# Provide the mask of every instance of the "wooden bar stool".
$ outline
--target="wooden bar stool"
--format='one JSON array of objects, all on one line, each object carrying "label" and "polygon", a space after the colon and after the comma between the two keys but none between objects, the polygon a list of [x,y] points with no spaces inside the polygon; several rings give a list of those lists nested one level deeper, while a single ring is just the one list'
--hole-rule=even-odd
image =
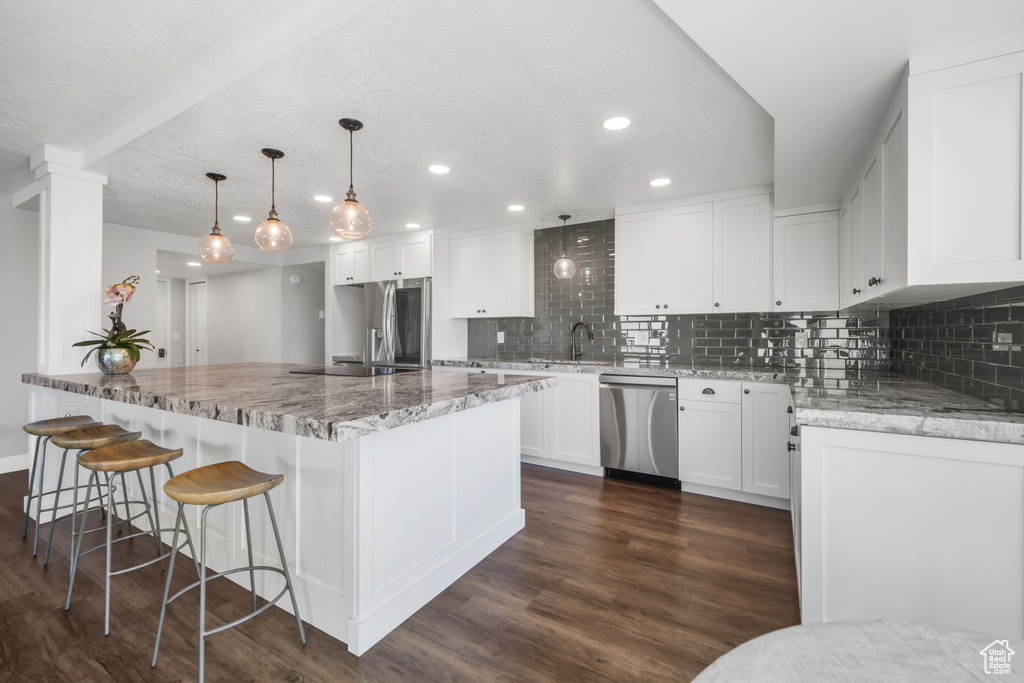
[{"label": "wooden bar stool", "polygon": [[[205,506],[201,514],[199,579],[168,598],[174,569],[173,555],[168,570],[152,663],[156,666],[167,605],[198,584],[200,591],[199,682],[204,680],[205,637],[238,625],[268,609],[289,592],[302,644],[307,644],[269,492],[283,481],[283,475],[264,474],[256,471],[235,460],[202,467],[180,474],[164,484],[164,492],[179,503],[172,547],[177,543],[179,524],[183,525],[188,534],[184,511],[184,504]],[[206,577],[206,552],[207,514],[213,507],[239,500],[243,503],[249,566],[232,569]],[[236,620],[207,631],[205,627],[206,584],[209,580],[244,571],[249,571],[253,612]],[[281,560],[281,568],[266,566],[254,566],[247,499],[262,493],[265,499]],[[281,573],[286,581],[281,593],[257,610],[254,575],[257,570]]]},{"label": "wooden bar stool", "polygon": [[[53,436],[59,434],[89,426],[100,425],[98,421],[87,415],[77,415],[50,419],[33,422],[23,426],[23,430],[29,434],[37,437],[31,466],[28,490],[28,494],[23,521],[23,539],[27,537],[27,532],[33,498],[37,498],[36,528],[33,549],[33,556],[37,555],[38,535],[41,511],[42,497],[51,493],[43,490],[43,475],[45,471],[45,452],[46,446]],[[40,477],[40,490],[37,494],[34,490],[35,477],[38,470]]]},{"label": "wooden bar stool", "polygon": [[[85,511],[81,514],[81,524],[77,537],[77,545],[72,554],[71,573],[65,610],[69,610],[79,561],[82,556],[101,548],[106,548],[104,636],[109,634],[110,616],[110,585],[112,576],[126,573],[161,561],[177,552],[177,525],[171,549],[164,554],[160,533],[172,530],[160,528],[157,496],[153,468],[164,464],[170,477],[174,476],[170,463],[182,455],[182,449],[165,449],[145,439],[113,444],[87,451],[79,457],[78,464],[91,471],[86,491]],[[150,471],[150,480],[152,495],[152,505],[147,497],[140,473],[141,500],[125,501],[126,504],[142,504],[145,510],[133,516],[128,516],[125,521],[129,522],[144,515],[149,518],[150,530],[131,533],[116,539],[112,538],[114,495],[115,490],[114,475],[121,474],[122,486],[124,482],[123,473],[134,471],[138,473],[147,467]],[[143,535],[153,536],[157,547],[157,557],[137,565],[116,571],[111,570],[113,544]],[[87,531],[86,526],[93,485],[99,490],[101,471],[105,476],[108,491],[105,527],[98,527]],[[84,535],[106,528],[106,541],[82,552]],[[192,540],[185,523],[186,544],[192,549]]]},{"label": "wooden bar stool", "polygon": [[42,510],[37,509],[37,514],[46,511],[52,511],[46,550],[43,565],[48,565],[58,510],[71,507],[72,553],[74,548],[74,538],[75,518],[78,508],[78,466],[74,467],[74,484],[72,488],[73,500],[71,505],[59,503],[60,493],[70,490],[62,487],[64,471],[69,450],[77,449],[76,461],[85,451],[120,442],[133,441],[141,437],[141,433],[128,431],[118,425],[108,424],[97,424],[55,434],[51,439],[51,443],[63,449],[58,477],[57,489],[52,492],[55,494],[53,507]]}]

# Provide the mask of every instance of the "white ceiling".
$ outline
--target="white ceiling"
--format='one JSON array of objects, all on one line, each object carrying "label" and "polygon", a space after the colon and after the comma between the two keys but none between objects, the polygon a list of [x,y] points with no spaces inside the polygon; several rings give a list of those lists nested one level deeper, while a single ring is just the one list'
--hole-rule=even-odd
[{"label": "white ceiling", "polygon": [[[51,0],[6,7],[0,27],[0,175],[0,191],[14,193],[31,183],[26,157],[45,141],[80,153],[85,167],[107,174],[105,221],[202,237],[212,225],[213,187],[203,174],[216,170],[229,178],[221,184],[221,226],[233,241],[245,245],[270,206],[270,163],[259,151],[274,146],[287,154],[277,165],[277,209],[296,236],[295,247],[327,243],[329,206],[311,200],[317,192],[342,200],[348,183],[348,139],[336,121],[344,115],[361,119],[367,127],[355,135],[355,190],[374,218],[374,235],[400,232],[408,221],[452,231],[516,223],[528,228],[558,225],[557,214],[570,213],[574,222],[612,217],[615,207],[772,183],[773,120],[650,0],[479,0],[380,0],[372,4],[341,0],[200,2]],[[631,116],[634,124],[623,132],[607,132],[600,123],[611,115]],[[264,62],[246,73],[227,46]],[[425,169],[432,162],[450,165],[452,173],[437,177]],[[667,187],[651,188],[647,181],[664,175],[674,181]],[[238,212],[254,218],[247,226],[229,219]],[[521,214],[506,210],[513,202],[527,206]],[[280,52],[270,60],[260,50]]]},{"label": "white ceiling", "polygon": [[[45,142],[77,153],[83,168],[108,174],[104,217],[109,222],[202,237],[212,224],[212,184],[203,174],[214,170],[229,176],[221,186],[221,226],[236,244],[246,244],[269,207],[269,162],[258,151],[267,145],[287,152],[278,165],[277,209],[296,234],[296,247],[327,244],[329,206],[312,201],[312,194],[326,193],[341,201],[347,186],[347,135],[336,123],[343,116],[359,117],[367,127],[355,136],[355,188],[374,218],[374,235],[402,232],[406,222],[453,231],[515,223],[530,228],[558,225],[557,214],[568,212],[575,222],[611,217],[615,207],[775,183],[777,209],[835,201],[908,57],[1024,29],[1022,0],[860,0],[856,3],[815,0],[562,0],[479,0],[316,0],[132,1],[49,0],[38,3],[5,3],[0,25],[0,192],[15,193],[31,183],[27,157]],[[607,132],[599,124],[611,115],[628,115],[635,123],[623,132]],[[425,171],[429,163],[447,163],[453,172],[441,177]],[[646,181],[663,175],[673,179],[668,187],[650,188]],[[248,225],[230,220],[236,212],[253,217]],[[528,207],[519,215],[506,210],[514,202]]]},{"label": "white ceiling", "polygon": [[832,0],[740,0],[696,2],[692,0],[654,0],[775,119],[775,208],[782,209],[839,201],[851,175],[863,170],[856,167],[909,58],[1024,30],[1024,2],[1020,0],[861,0],[843,2]]}]

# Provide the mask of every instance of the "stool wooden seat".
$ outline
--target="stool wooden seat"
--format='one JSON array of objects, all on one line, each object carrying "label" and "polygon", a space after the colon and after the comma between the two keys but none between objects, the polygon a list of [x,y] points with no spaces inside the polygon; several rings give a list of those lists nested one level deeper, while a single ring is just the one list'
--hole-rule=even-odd
[{"label": "stool wooden seat", "polygon": [[114,424],[101,424],[97,426],[84,427],[55,435],[51,440],[53,444],[66,449],[92,449],[126,441],[132,441],[141,438],[141,432],[132,432]]},{"label": "stool wooden seat", "polygon": [[[247,621],[273,606],[288,592],[290,597],[302,644],[307,643],[269,491],[283,482],[283,474],[262,474],[237,461],[231,461],[205,466],[177,475],[164,484],[164,492],[179,503],[172,546],[176,546],[180,526],[189,539],[189,534],[184,508],[186,504],[203,506],[200,530],[199,580],[180,590],[171,597],[170,592],[176,557],[172,555],[167,574],[152,662],[152,667],[156,666],[167,605],[197,585],[200,589],[199,624],[199,682],[204,680],[205,656],[205,638],[209,636]],[[249,566],[230,569],[206,576],[207,513],[215,506],[242,500]],[[250,577],[251,612],[235,620],[212,629],[206,630],[206,584],[211,580],[238,572],[248,572]],[[279,554],[281,567],[255,566],[249,516],[248,498],[264,495]],[[268,571],[284,576],[285,587],[263,606],[257,607],[255,571]]]},{"label": "stool wooden seat", "polygon": [[[173,529],[161,529],[154,468],[164,465],[170,478],[175,478],[170,462],[182,456],[182,449],[168,449],[138,438],[139,433],[124,433],[134,435],[134,440],[115,442],[89,450],[79,455],[78,464],[91,472],[86,490],[86,501],[79,531],[72,535],[72,553],[69,585],[65,610],[69,610],[79,561],[83,555],[102,548],[106,548],[106,568],[104,636],[110,631],[110,577],[141,568],[173,556],[177,551],[177,528],[175,528],[175,540],[169,552],[164,553],[160,534]],[[124,521],[130,522],[144,516],[148,518],[150,529],[112,539],[114,477],[120,476],[122,486],[126,489],[124,474],[134,471],[137,475],[142,500],[129,501],[125,493],[125,509],[130,504],[144,505],[143,511],[133,516],[129,514]],[[137,565],[112,572],[112,544],[143,535],[151,536],[156,543],[157,557]],[[87,515],[94,485],[99,490],[101,472],[108,486],[106,529],[106,541],[82,552],[83,535],[104,529],[104,526],[86,531]],[[147,497],[141,472],[144,468],[149,470],[152,501]],[[191,547],[191,538],[186,528],[186,544]],[[103,439],[103,435],[96,435],[94,441]]]},{"label": "stool wooden seat", "polygon": [[94,450],[88,451],[81,456],[78,461],[81,466],[93,471],[114,472],[132,471],[163,464],[176,459],[182,455],[183,449],[167,449],[154,444],[148,440],[138,440],[111,444]]},{"label": "stool wooden seat", "polygon": [[270,490],[283,482],[283,475],[266,474],[256,471],[236,460],[203,467],[180,474],[164,485],[164,491],[171,498],[181,503],[196,505],[213,505],[235,501],[255,496]]},{"label": "stool wooden seat", "polygon": [[[102,424],[86,414],[47,419],[33,422],[23,426],[23,430],[29,434],[37,437],[31,469],[23,522],[23,539],[27,537],[27,531],[33,497],[37,499],[36,526],[33,545],[33,556],[37,555],[39,528],[39,523],[41,516],[42,497],[51,493],[42,489],[44,485],[42,476],[45,471],[45,449],[52,436],[89,426],[94,426]],[[40,474],[40,489],[38,493],[34,492],[37,470]],[[43,457],[43,464],[40,470],[40,453]]]},{"label": "stool wooden seat", "polygon": [[86,427],[100,425],[101,423],[90,416],[86,415],[76,415],[42,420],[30,423],[23,426],[23,430],[33,436],[51,436]]}]

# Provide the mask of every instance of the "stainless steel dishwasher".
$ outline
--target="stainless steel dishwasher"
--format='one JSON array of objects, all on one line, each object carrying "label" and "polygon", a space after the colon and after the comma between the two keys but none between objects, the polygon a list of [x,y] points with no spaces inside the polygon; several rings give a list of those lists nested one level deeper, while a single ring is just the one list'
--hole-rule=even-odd
[{"label": "stainless steel dishwasher", "polygon": [[678,486],[678,432],[676,408],[676,380],[672,378],[600,375],[600,443],[601,463],[609,476],[627,475],[633,478],[664,484]]}]

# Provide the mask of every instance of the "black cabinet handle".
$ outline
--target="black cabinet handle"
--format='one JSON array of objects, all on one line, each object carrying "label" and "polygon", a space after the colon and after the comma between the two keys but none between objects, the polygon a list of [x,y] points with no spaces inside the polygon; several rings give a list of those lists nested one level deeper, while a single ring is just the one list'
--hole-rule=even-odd
[{"label": "black cabinet handle", "polygon": [[661,307],[661,305],[656,305],[656,309],[660,309]]},{"label": "black cabinet handle", "polygon": [[861,293],[861,290],[857,288],[852,289],[852,293],[856,295]]},{"label": "black cabinet handle", "polygon": [[795,451],[797,447],[791,442],[788,442],[787,446],[787,450],[790,451]]},{"label": "black cabinet handle", "polygon": [[870,286],[880,285],[882,281],[881,278],[875,277],[873,277],[869,279],[868,284]]},{"label": "black cabinet handle", "polygon": [[779,306],[783,305],[782,304],[782,302],[780,301],[776,301],[776,305]]},{"label": "black cabinet handle", "polygon": [[665,309],[669,308],[668,307],[668,305],[666,304],[662,307]]},{"label": "black cabinet handle", "polygon": [[709,387],[704,389],[703,388],[702,394],[711,395],[715,395],[715,390]]},{"label": "black cabinet handle", "polygon": [[719,307],[720,305],[721,304],[716,302],[714,305],[715,307]]},{"label": "black cabinet handle", "polygon": [[744,394],[749,394],[750,392],[750,390],[748,389],[744,389]]},{"label": "black cabinet handle", "polygon": [[684,406],[680,406],[679,409],[680,411],[684,411],[685,409],[685,407]]}]

